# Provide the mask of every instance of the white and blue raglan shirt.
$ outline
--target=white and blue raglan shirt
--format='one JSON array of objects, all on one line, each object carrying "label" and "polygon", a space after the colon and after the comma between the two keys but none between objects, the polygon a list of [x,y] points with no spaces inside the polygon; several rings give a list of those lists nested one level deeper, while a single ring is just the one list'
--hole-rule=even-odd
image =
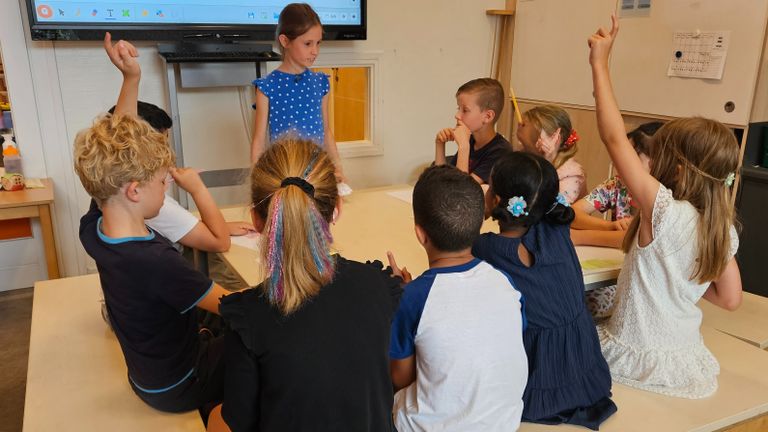
[{"label": "white and blue raglan shirt", "polygon": [[302,138],[311,140],[321,147],[324,143],[324,126],[322,110],[322,99],[330,90],[329,76],[321,72],[314,72],[308,69],[300,74],[293,74],[281,71],[276,69],[267,76],[253,81],[254,85],[269,99],[269,130],[270,142],[273,142],[283,134],[292,133]]},{"label": "white and blue raglan shirt", "polygon": [[432,430],[449,431],[512,431],[518,429],[523,409],[522,397],[528,374],[527,359],[523,344],[522,334],[526,324],[521,295],[515,288],[509,276],[481,260],[476,259],[459,266],[429,269],[406,286],[392,326],[390,349],[390,359],[403,359],[415,355],[417,372],[415,382],[396,393],[393,410],[395,425],[399,432]]}]

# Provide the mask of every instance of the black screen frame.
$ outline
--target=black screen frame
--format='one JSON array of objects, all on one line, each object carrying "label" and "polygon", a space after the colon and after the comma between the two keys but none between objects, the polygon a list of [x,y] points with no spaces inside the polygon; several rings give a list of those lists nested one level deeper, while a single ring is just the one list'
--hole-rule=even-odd
[{"label": "black screen frame", "polygon": [[[243,41],[267,42],[275,40],[276,25],[252,25],[242,24],[222,25],[200,24],[166,24],[160,25],[153,23],[144,24],[96,23],[41,23],[37,21],[34,4],[34,0],[25,0],[28,16],[31,39],[38,41],[88,41],[103,40],[105,34],[108,30],[114,39],[173,42],[232,42]],[[360,25],[323,25],[323,40],[367,40],[367,0],[360,0],[361,14],[361,21]]]}]

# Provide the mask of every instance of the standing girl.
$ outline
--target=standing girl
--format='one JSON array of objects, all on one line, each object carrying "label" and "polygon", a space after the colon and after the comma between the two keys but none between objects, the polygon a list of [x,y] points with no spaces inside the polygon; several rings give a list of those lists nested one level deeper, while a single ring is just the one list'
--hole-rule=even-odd
[{"label": "standing girl", "polygon": [[525,152],[513,152],[497,160],[491,174],[490,187],[486,193],[486,213],[498,221],[500,233],[484,233],[476,240],[472,250],[474,255],[508,274],[523,295],[528,326],[523,335],[523,341],[528,360],[528,381],[523,396],[523,421],[550,424],[569,423],[597,430],[600,424],[618,410],[611,399],[611,379],[608,366],[601,353],[597,333],[585,303],[582,270],[569,234],[569,226],[574,217],[573,211],[558,192],[558,178],[554,167],[541,156]]},{"label": "standing girl", "polygon": [[517,137],[526,152],[540,155],[554,165],[557,170],[559,181],[559,191],[570,205],[586,194],[586,177],[584,169],[574,158],[578,150],[577,145],[579,137],[572,125],[568,113],[563,109],[555,105],[542,105],[529,110],[522,115],[522,120],[517,129]]},{"label": "standing girl", "polygon": [[[281,11],[276,32],[278,44],[283,55],[283,61],[278,68],[265,77],[252,81],[256,88],[256,112],[251,153],[251,161],[256,162],[265,150],[268,142],[273,142],[286,133],[291,133],[300,138],[309,139],[325,149],[335,166],[335,174],[337,181],[345,181],[336,145],[335,138],[329,124],[329,95],[330,86],[328,76],[321,72],[314,72],[309,69],[314,63],[318,55],[323,32],[319,16],[307,3],[290,3]],[[267,126],[269,126],[269,139],[267,139]]]},{"label": "standing girl", "polygon": [[254,166],[251,179],[253,225],[264,235],[261,262],[265,263],[266,280],[255,288],[231,294],[232,299],[221,303],[220,312],[232,330],[225,338],[225,376],[223,405],[212,412],[208,425],[209,431],[287,431],[325,430],[391,432],[393,395],[388,352],[392,318],[399,302],[401,279],[391,277],[376,266],[348,260],[329,252],[332,241],[329,226],[337,218],[340,202],[332,164],[326,154],[310,141],[286,137],[268,149]]},{"label": "standing girl", "polygon": [[742,290],[739,270],[734,257],[738,244],[734,222],[735,216],[731,200],[731,189],[738,163],[738,144],[732,132],[718,121],[701,118],[685,118],[674,120],[662,126],[654,136],[651,147],[651,171],[646,172],[626,136],[623,121],[613,94],[608,68],[608,58],[618,30],[618,19],[612,15],[612,30],[599,29],[589,40],[598,126],[602,140],[640,210],[630,226],[624,240],[624,248],[627,253],[618,282],[616,309],[609,322],[598,329],[604,354],[615,380],[627,385],[676,397],[701,398],[711,395],[717,388],[718,362],[704,345],[700,330],[703,312],[695,305],[701,297],[728,310],[736,309],[741,302]]}]

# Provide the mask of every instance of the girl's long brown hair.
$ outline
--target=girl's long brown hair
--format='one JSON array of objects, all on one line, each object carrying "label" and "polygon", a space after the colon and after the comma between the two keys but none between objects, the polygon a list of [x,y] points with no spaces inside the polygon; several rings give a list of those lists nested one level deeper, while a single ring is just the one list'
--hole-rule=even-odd
[{"label": "girl's long brown hair", "polygon": [[[717,279],[725,268],[730,257],[730,227],[735,224],[735,212],[731,202],[731,189],[725,182],[726,178],[737,170],[739,148],[738,143],[732,131],[718,121],[697,117],[674,120],[662,126],[654,136],[651,147],[651,175],[673,192],[674,199],[688,201],[700,214],[697,238],[697,258],[691,279],[703,283]],[[639,216],[631,224],[624,239],[623,250],[627,253],[635,240],[639,225]]]}]

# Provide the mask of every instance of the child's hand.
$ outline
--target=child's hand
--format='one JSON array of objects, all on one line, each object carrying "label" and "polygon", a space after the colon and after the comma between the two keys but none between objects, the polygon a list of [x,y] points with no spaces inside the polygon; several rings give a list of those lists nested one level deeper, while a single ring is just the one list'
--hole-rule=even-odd
[{"label": "child's hand", "polygon": [[590,50],[589,61],[592,66],[602,65],[607,66],[610,53],[619,29],[618,19],[615,14],[611,14],[611,29],[608,31],[601,27],[588,39],[588,43]]},{"label": "child's hand", "polygon": [[551,135],[547,135],[546,131],[542,129],[535,145],[540,154],[549,161],[552,161],[558,152],[561,139],[561,129],[559,128]]},{"label": "child's hand", "polygon": [[171,167],[169,172],[178,186],[191,194],[198,192],[206,188],[197,170],[189,168],[181,168]]},{"label": "child's hand", "polygon": [[458,145],[469,145],[471,134],[470,130],[463,122],[459,120],[456,127],[453,132],[454,139]]},{"label": "child's hand", "polygon": [[334,173],[335,178],[337,183],[347,183],[347,179],[342,171],[338,169],[336,169]]},{"label": "child's hand", "polygon": [[388,251],[387,254],[388,259],[393,275],[401,278],[404,284],[410,283],[412,280],[412,276],[408,271],[406,267],[400,268],[398,267],[393,254],[391,251]]},{"label": "child's hand", "polygon": [[241,236],[257,232],[255,228],[252,224],[245,222],[241,221],[239,222],[227,222],[227,227],[228,225],[230,236]]},{"label": "child's hand", "polygon": [[107,32],[104,39],[104,47],[107,54],[111,61],[123,74],[125,78],[139,78],[141,73],[140,66],[135,58],[139,55],[137,50],[131,43],[121,40],[112,45],[111,34]]},{"label": "child's hand", "polygon": [[455,138],[453,129],[447,128],[440,130],[437,134],[435,140],[437,144],[444,144],[449,141],[454,141]]},{"label": "child's hand", "polygon": [[632,221],[632,217],[627,217],[625,218],[619,219],[613,222],[612,221],[613,230],[618,231],[626,231]]}]

